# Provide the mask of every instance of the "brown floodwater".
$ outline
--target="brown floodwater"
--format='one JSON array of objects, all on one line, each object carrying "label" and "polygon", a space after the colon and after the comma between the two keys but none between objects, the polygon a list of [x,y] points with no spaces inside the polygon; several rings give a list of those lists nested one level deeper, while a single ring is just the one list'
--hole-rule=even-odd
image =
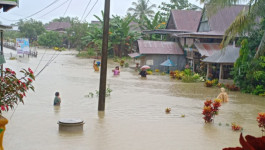
[{"label": "brown floodwater", "polygon": [[[166,75],[150,75],[145,79],[141,79],[137,73],[133,69],[127,68],[121,68],[121,72],[120,76],[114,77],[111,71],[118,64],[110,61],[108,65],[107,86],[113,90],[110,96],[106,98],[106,109],[104,113],[97,111],[98,99],[96,95],[92,98],[86,96],[91,92],[95,93],[99,86],[99,73],[94,71],[92,65],[93,59],[80,59],[75,56],[73,51],[61,52],[52,63],[41,72],[34,83],[36,91],[28,93],[24,105],[20,103],[15,111],[4,112],[3,115],[9,120],[5,134],[4,141],[5,150],[124,150],[195,150],[220,150],[225,147],[234,146],[240,146],[239,141],[240,132],[231,131],[231,127],[225,125],[235,122],[242,126],[244,135],[249,134],[256,136],[261,136],[261,132],[257,124],[256,118],[258,113],[265,111],[265,98],[237,92],[228,92],[230,98],[228,103],[222,105],[220,109],[219,115],[214,118],[214,123],[210,124],[205,124],[202,118],[202,110],[205,99],[214,99],[219,93],[219,88],[205,88],[202,83],[184,83],[170,78]],[[41,59],[41,62],[36,72],[40,71],[54,55],[54,51],[49,51],[39,50],[39,54],[38,58],[12,60],[8,60],[4,67],[10,67],[15,70],[31,67],[35,71]],[[57,121],[63,118],[80,118],[85,121],[83,133],[67,133],[59,132]],[[60,91],[62,102],[60,107],[53,107],[53,100],[55,91]],[[165,107],[171,107],[172,110],[170,114],[165,113]],[[11,51],[4,49],[8,53]],[[185,115],[184,119],[181,115]]]}]

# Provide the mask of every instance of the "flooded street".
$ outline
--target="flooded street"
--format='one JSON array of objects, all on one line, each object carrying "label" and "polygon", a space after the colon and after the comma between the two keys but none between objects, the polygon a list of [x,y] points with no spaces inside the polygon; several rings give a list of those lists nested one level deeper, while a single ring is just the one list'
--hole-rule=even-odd
[{"label": "flooded street", "polygon": [[[203,104],[206,99],[214,99],[219,93],[219,88],[208,88],[204,87],[203,83],[185,83],[171,79],[167,76],[157,75],[149,75],[146,80],[140,78],[137,72],[129,68],[121,68],[121,75],[115,78],[111,70],[118,64],[109,61],[108,70],[107,86],[113,90],[110,97],[106,97],[106,108],[105,113],[98,113],[97,109],[98,105],[98,97],[88,98],[89,91],[94,93],[99,87],[99,72],[94,72],[92,64],[94,59],[80,59],[76,57],[74,51],[60,52],[62,53],[41,72],[34,83],[35,88],[35,92],[29,92],[24,105],[20,103],[15,111],[4,112],[3,114],[9,121],[4,139],[4,146],[6,150],[124,150],[213,150],[217,150],[230,146],[234,147],[239,146],[239,138],[240,132],[231,131],[231,127],[225,125],[235,122],[242,126],[244,135],[249,134],[256,136],[261,136],[261,132],[257,124],[256,118],[259,112],[265,112],[265,98],[236,92],[228,92],[229,98],[229,102],[221,106],[219,114],[215,118],[213,124],[204,124],[202,112]],[[32,68],[34,72],[38,73],[47,63],[50,59],[60,53],[49,50],[46,52],[43,50],[39,52],[38,58],[31,58],[28,60],[8,60],[4,67],[10,67],[16,71],[22,68]],[[64,133],[59,132],[57,121],[63,118],[82,118],[85,122],[83,132],[74,134]],[[59,108],[53,107],[54,92],[59,91],[63,102]],[[172,110],[170,114],[165,113],[165,107],[171,107]],[[42,60],[36,71],[36,68],[42,58]],[[11,51],[5,49],[6,54]],[[184,119],[181,115],[185,115]]]}]

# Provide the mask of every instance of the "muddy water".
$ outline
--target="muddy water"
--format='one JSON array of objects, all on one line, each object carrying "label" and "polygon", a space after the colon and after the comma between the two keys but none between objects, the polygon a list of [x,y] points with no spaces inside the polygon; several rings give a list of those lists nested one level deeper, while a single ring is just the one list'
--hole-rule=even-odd
[{"label": "muddy water", "polygon": [[[62,149],[67,150],[159,150],[163,149],[172,150],[216,150],[231,146],[239,146],[239,132],[233,132],[225,123],[235,122],[244,127],[243,133],[261,137],[261,132],[257,125],[256,118],[258,112],[265,111],[265,99],[261,97],[248,95],[237,92],[228,92],[230,98],[230,102],[221,106],[220,114],[216,116],[213,124],[205,124],[202,118],[202,109],[204,100],[208,98],[215,98],[218,94],[220,89],[214,88],[205,88],[202,83],[195,83],[187,84],[171,79],[167,76],[155,75],[148,76],[146,80],[140,78],[134,70],[127,68],[121,68],[121,75],[117,77],[113,76],[111,71],[117,64],[110,61],[108,65],[108,79],[107,83],[109,88],[113,90],[110,97],[106,97],[106,109],[105,113],[98,113],[97,108],[97,96],[90,98],[86,97],[90,91],[95,93],[99,86],[99,73],[93,71],[92,64],[93,60],[76,58],[73,54],[75,52],[62,52],[37,78],[35,84],[36,92],[30,92],[25,101],[25,105],[19,104],[15,112],[11,111],[3,114],[9,121],[5,135],[4,144],[5,149],[10,150],[58,150]],[[16,70],[22,67],[26,68],[31,67],[34,71],[42,57],[42,60],[36,72],[40,71],[53,55],[54,51],[45,51],[41,50],[39,54],[38,58],[22,59],[13,61],[7,60],[6,67],[11,67]],[[80,118],[85,121],[84,132],[71,134],[58,132],[57,121],[62,118]],[[61,92],[62,103],[60,108],[56,108],[52,105],[55,91]],[[172,110],[170,114],[165,114],[164,109],[171,106]],[[185,114],[185,119],[180,116]]]}]

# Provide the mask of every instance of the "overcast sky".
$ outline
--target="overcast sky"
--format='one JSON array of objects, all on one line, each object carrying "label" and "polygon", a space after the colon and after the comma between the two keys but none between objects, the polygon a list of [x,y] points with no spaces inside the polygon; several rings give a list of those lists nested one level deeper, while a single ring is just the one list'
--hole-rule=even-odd
[{"label": "overcast sky", "polygon": [[[83,20],[86,19],[86,21],[91,22],[91,20],[96,20],[93,14],[99,15],[104,8],[104,4],[105,0],[91,0],[90,5],[89,4],[86,13],[85,9],[90,0],[57,0],[58,1],[46,9],[35,15],[30,18],[42,21],[42,22],[46,23],[52,20],[52,19],[61,17],[65,14],[65,18],[66,16],[75,17],[79,17],[80,20],[83,15]],[[7,12],[0,12],[0,20],[3,24],[8,25],[17,21],[15,20],[23,19],[34,14],[44,8],[56,0],[19,0],[19,6],[12,9]],[[111,15],[114,14],[125,16],[128,8],[132,6],[131,3],[138,0],[111,0]],[[156,4],[157,6],[163,2],[169,2],[169,0],[149,0],[150,4]],[[202,7],[200,4],[199,0],[188,0],[192,3]],[[71,1],[69,8],[66,13],[65,12],[67,8],[70,1]],[[154,11],[158,11],[157,7]],[[91,8],[95,5],[93,9]],[[91,12],[88,14],[89,10]]]}]

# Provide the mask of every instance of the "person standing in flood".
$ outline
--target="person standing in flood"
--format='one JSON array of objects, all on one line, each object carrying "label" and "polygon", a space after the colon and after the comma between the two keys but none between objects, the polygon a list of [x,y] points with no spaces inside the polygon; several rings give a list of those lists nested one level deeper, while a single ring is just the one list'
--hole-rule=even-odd
[{"label": "person standing in flood", "polygon": [[142,76],[140,77],[146,77],[147,73],[145,68],[142,68],[139,74],[140,75]]},{"label": "person standing in flood", "polygon": [[228,95],[225,91],[225,88],[221,88],[221,93],[217,96],[217,100],[218,99],[222,100],[222,102],[228,102]]},{"label": "person standing in flood", "polygon": [[117,75],[121,74],[120,73],[119,66],[116,66],[114,70],[111,71],[114,73],[114,76]]},{"label": "person standing in flood", "polygon": [[55,95],[54,102],[54,106],[60,106],[61,100],[59,92],[56,92]]},{"label": "person standing in flood", "polygon": [[96,60],[94,60],[93,65],[93,67],[95,71],[99,71],[99,68],[97,62],[96,64]]}]

